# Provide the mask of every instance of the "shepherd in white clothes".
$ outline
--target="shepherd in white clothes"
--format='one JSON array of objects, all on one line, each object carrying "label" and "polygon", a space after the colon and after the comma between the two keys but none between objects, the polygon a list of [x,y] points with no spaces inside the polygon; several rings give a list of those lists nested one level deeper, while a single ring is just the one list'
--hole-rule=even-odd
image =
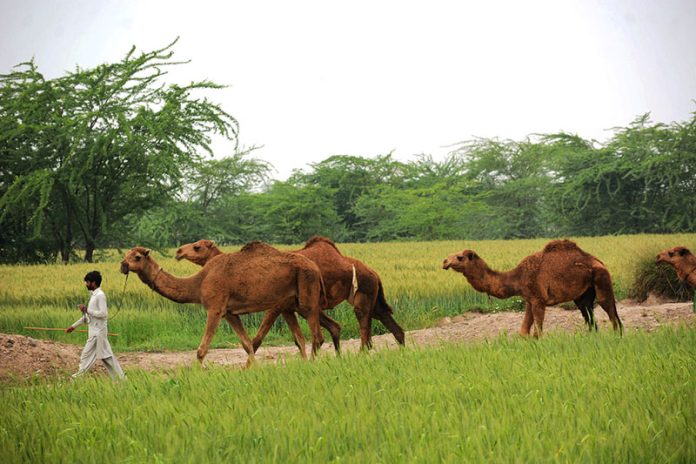
[{"label": "shepherd in white clothes", "polygon": [[107,320],[108,316],[106,296],[100,287],[102,279],[101,274],[97,271],[91,271],[84,278],[86,288],[92,293],[87,306],[80,304],[79,308],[84,315],[65,331],[69,333],[82,324],[88,324],[88,338],[81,354],[79,369],[72,377],[76,378],[82,375],[91,368],[98,359],[102,360],[112,378],[124,378],[123,372],[116,358],[113,353],[107,337]]}]

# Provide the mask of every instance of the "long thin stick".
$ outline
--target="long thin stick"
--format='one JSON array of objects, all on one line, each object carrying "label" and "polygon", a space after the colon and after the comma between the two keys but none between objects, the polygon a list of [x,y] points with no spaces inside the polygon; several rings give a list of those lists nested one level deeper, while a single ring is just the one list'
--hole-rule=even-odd
[{"label": "long thin stick", "polygon": [[[65,331],[65,329],[61,328],[54,328],[32,327],[24,327],[24,329],[42,331]],[[88,330],[77,329],[73,331],[76,332],[88,332]],[[108,333],[108,336],[117,336],[120,334],[114,333]]]}]

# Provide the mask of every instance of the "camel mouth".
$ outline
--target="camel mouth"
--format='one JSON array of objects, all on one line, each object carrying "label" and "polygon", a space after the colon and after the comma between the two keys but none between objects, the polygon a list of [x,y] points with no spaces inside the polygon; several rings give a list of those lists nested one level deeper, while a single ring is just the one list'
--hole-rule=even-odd
[{"label": "camel mouth", "polygon": [[448,270],[451,266],[452,265],[448,262],[443,262],[442,269],[444,270]]},{"label": "camel mouth", "polygon": [[177,254],[175,257],[175,259],[177,262],[182,260],[183,258],[184,260],[184,256],[182,255]]},{"label": "camel mouth", "polygon": [[127,275],[129,274],[129,267],[127,263],[121,263],[120,270],[121,273]]}]

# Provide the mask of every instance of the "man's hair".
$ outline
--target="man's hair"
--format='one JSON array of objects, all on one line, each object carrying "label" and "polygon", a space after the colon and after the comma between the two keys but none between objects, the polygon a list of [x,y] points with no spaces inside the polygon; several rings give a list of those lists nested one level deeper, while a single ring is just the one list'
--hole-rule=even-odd
[{"label": "man's hair", "polygon": [[84,280],[84,281],[88,282],[87,281],[96,283],[97,287],[101,286],[102,277],[100,273],[100,272],[95,270],[90,272],[85,275]]}]

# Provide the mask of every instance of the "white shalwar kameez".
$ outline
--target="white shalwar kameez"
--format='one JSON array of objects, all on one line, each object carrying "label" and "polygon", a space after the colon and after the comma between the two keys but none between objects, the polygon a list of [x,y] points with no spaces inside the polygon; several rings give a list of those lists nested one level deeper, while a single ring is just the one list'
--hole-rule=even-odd
[{"label": "white shalwar kameez", "polygon": [[75,322],[71,327],[76,328],[83,324],[88,324],[88,339],[82,351],[80,360],[79,369],[72,377],[76,378],[80,376],[90,369],[98,359],[101,359],[112,378],[124,378],[123,372],[116,358],[113,353],[107,337],[107,319],[108,315],[106,297],[105,293],[99,287],[91,292],[91,296],[86,311],[80,319]]}]

